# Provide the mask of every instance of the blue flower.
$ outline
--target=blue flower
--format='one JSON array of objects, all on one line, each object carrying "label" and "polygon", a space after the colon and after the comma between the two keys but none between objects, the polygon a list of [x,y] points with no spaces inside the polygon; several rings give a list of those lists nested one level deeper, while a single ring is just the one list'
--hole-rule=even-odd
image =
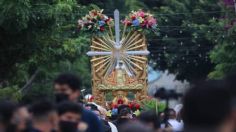
[{"label": "blue flower", "polygon": [[105,21],[98,21],[98,23],[100,27],[104,25],[105,25]]},{"label": "blue flower", "polygon": [[139,26],[140,24],[139,20],[137,19],[136,19],[132,21],[133,26]]},{"label": "blue flower", "polygon": [[112,108],[112,115],[117,115],[118,113],[118,109],[114,108],[113,110]]}]

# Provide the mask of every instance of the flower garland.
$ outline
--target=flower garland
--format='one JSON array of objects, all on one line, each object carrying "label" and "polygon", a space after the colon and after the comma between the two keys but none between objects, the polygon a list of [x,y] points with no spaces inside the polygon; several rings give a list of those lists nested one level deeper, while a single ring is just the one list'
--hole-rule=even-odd
[{"label": "flower garland", "polygon": [[95,33],[101,33],[105,32],[111,27],[113,23],[113,19],[103,14],[102,15],[103,10],[93,10],[89,11],[89,14],[88,14],[81,19],[78,20],[78,26],[79,30],[92,32]]},{"label": "flower garland", "polygon": [[[96,33],[100,34],[101,33],[110,32],[111,35],[112,33],[112,29],[110,28],[114,28],[114,20],[111,18],[103,14],[102,15],[103,10],[90,10],[88,14],[81,19],[78,20],[78,29],[82,31],[87,31],[91,33]],[[126,30],[126,28],[130,30],[129,31],[135,30],[142,31],[149,33],[150,31],[154,31],[152,32],[157,33],[157,21],[153,16],[152,14],[142,11],[144,10],[139,10],[137,11],[132,11],[125,19],[121,21],[123,23],[124,27],[124,33]]]},{"label": "flower garland", "polygon": [[129,27],[131,28],[135,28],[136,30],[143,31],[143,30],[150,31],[150,30],[156,32],[157,28],[157,21],[153,16],[152,14],[144,12],[143,10],[139,10],[137,11],[132,11],[129,15],[129,16],[125,18],[122,22],[123,24],[129,28]]}]

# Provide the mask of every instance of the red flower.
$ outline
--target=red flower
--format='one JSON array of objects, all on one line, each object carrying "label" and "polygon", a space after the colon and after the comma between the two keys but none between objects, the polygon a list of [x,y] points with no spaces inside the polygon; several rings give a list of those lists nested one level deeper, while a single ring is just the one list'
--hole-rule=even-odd
[{"label": "red flower", "polygon": [[131,22],[127,22],[127,26],[129,26],[133,24]]},{"label": "red flower", "polygon": [[116,102],[119,104],[123,104],[124,103],[122,99],[120,99]]},{"label": "red flower", "polygon": [[132,105],[130,104],[128,105],[131,110],[132,106]]},{"label": "red flower", "polygon": [[104,31],[105,29],[105,28],[101,26],[100,29],[100,31]]},{"label": "red flower", "polygon": [[110,21],[110,18],[109,18],[104,21],[107,23]]},{"label": "red flower", "polygon": [[97,14],[97,12],[92,13],[94,14],[95,17]]},{"label": "red flower", "polygon": [[131,19],[134,20],[137,18],[134,16],[132,16]]},{"label": "red flower", "polygon": [[136,104],[135,107],[136,109],[140,109],[140,105],[138,104]]},{"label": "red flower", "polygon": [[115,103],[114,105],[113,103],[112,108],[117,108],[118,107]]}]

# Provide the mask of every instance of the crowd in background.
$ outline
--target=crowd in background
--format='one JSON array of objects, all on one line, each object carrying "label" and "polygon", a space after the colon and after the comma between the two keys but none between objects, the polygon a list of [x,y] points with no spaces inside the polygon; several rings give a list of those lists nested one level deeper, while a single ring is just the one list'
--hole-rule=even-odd
[{"label": "crowd in background", "polygon": [[60,75],[54,80],[53,85],[55,100],[49,100],[43,97],[35,101],[31,104],[19,103],[3,100],[0,103],[0,132],[173,132],[179,132],[183,131],[192,132],[234,132],[236,129],[236,90],[234,84],[236,81],[236,75],[231,75],[221,80],[209,80],[200,82],[193,85],[186,93],[183,98],[183,104],[178,105],[173,109],[167,107],[164,112],[156,113],[156,111],[142,111],[140,115],[135,115],[133,110],[127,105],[121,105],[117,106],[115,114],[107,116],[108,109],[98,105],[94,102],[86,103],[79,101],[80,95],[81,80],[73,74],[65,73]]}]

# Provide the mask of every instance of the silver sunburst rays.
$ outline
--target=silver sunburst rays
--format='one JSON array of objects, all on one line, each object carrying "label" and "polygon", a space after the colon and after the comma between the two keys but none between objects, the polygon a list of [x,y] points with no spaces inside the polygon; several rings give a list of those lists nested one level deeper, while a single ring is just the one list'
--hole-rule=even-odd
[{"label": "silver sunburst rays", "polygon": [[134,32],[129,32],[126,36],[125,33],[125,28],[123,32],[121,42],[120,39],[119,18],[119,11],[115,10],[114,14],[115,22],[115,42],[112,33],[109,35],[101,37],[94,37],[92,41],[91,51],[89,51],[86,55],[93,56],[95,57],[91,60],[92,64],[94,61],[95,72],[99,72],[103,71],[105,76],[109,75],[114,69],[119,68],[120,68],[126,71],[126,73],[130,76],[135,76],[137,72],[136,68],[140,70],[144,70],[140,65],[139,67],[139,63],[146,63],[147,58],[142,56],[150,54],[148,53],[150,52],[146,50],[142,50],[146,45],[145,38],[142,34],[136,31]]}]

